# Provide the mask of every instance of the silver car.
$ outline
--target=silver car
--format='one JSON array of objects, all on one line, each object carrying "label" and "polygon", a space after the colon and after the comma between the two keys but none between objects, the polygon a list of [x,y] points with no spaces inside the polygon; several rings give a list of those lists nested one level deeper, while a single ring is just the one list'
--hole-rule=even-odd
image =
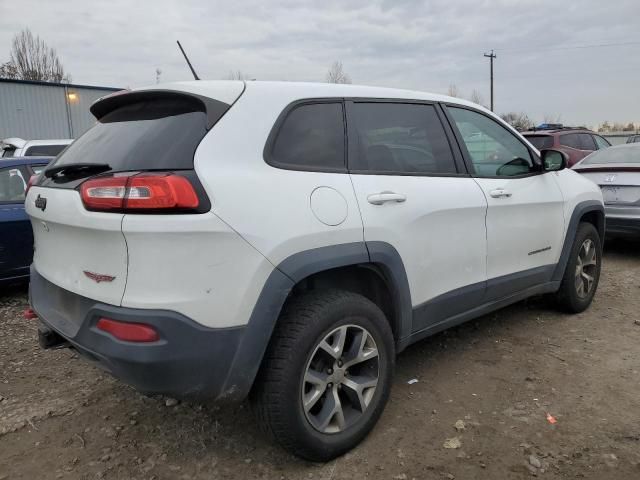
[{"label": "silver car", "polygon": [[630,143],[595,151],[576,164],[572,168],[590,179],[601,187],[605,203],[606,233],[612,236],[640,236],[640,143]]}]

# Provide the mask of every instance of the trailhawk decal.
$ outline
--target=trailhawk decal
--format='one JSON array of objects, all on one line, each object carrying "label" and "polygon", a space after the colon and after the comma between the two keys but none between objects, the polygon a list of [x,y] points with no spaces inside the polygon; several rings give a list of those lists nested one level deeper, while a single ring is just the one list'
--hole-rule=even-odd
[{"label": "trailhawk decal", "polygon": [[93,272],[87,271],[83,271],[86,277],[87,277],[92,280],[93,280],[97,283],[106,282],[111,282],[117,277],[103,274],[98,274]]}]

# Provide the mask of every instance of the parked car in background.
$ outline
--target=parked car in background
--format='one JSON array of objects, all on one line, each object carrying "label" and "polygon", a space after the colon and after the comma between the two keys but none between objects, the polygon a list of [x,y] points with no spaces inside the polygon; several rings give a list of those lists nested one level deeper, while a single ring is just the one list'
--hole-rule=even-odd
[{"label": "parked car in background", "polygon": [[32,261],[33,247],[32,227],[24,207],[25,194],[31,176],[39,174],[46,166],[53,157],[30,157],[28,158],[11,158],[0,161],[0,285],[15,282],[23,281],[29,279],[29,267]]},{"label": "parked car in background", "polygon": [[143,392],[181,397],[194,395],[227,402],[250,398],[258,419],[283,447],[306,459],[325,462],[355,447],[375,425],[390,394],[396,353],[432,334],[536,294],[553,293],[564,310],[575,313],[587,309],[596,292],[600,270],[604,212],[600,188],[565,167],[566,155],[550,149],[539,153],[516,131],[490,111],[464,100],[420,92],[349,85],[278,82],[199,81],[161,85],[102,98],[90,107],[98,122],[49,165],[27,193],[26,208],[32,220],[36,245],[29,290],[32,308],[40,320],[39,339],[45,348],[69,346]]},{"label": "parked car in background", "polygon": [[522,133],[525,138],[535,146],[538,150],[547,149],[555,149],[566,153],[569,159],[568,166],[571,167],[580,160],[594,151],[610,147],[610,142],[603,137],[587,129],[579,127],[563,127],[562,125],[552,124],[546,125],[542,128]]},{"label": "parked car in background", "polygon": [[628,137],[626,142],[627,144],[636,143],[640,143],[640,135],[632,135]]},{"label": "parked car in background", "polygon": [[614,146],[605,150],[594,152],[573,167],[573,170],[582,174],[600,186],[604,198],[607,234],[613,236],[631,236],[640,237],[640,143],[632,143]]},{"label": "parked car in background", "polygon": [[0,147],[2,150],[2,157],[19,157],[42,156],[48,156],[55,157],[68,145],[74,141],[70,139],[30,140],[15,138],[8,138],[1,141]]}]

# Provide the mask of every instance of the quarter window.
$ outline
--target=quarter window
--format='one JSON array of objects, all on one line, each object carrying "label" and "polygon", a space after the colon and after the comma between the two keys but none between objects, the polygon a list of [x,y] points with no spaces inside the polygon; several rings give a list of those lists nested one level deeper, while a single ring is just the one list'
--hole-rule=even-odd
[{"label": "quarter window", "polygon": [[384,102],[370,103],[361,102],[353,104],[352,115],[356,148],[353,156],[349,160],[349,166],[351,171],[369,171],[384,174],[414,174],[418,175],[437,174],[452,174],[457,173],[452,152],[443,127],[434,106],[421,104],[383,103]]},{"label": "quarter window", "polygon": [[268,160],[277,166],[301,170],[319,170],[340,171],[345,169],[345,142],[342,103],[317,103],[301,105],[295,108],[289,113],[279,129],[271,150]]},{"label": "quarter window", "polygon": [[535,169],[530,152],[524,143],[502,125],[486,116],[468,109],[449,107],[448,109],[452,116],[461,135],[470,157],[476,174],[480,176],[514,176],[532,173]]}]

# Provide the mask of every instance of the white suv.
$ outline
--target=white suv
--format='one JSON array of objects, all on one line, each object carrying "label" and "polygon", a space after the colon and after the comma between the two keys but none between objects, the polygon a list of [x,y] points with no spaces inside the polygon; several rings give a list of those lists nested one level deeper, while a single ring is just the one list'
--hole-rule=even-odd
[{"label": "white suv", "polygon": [[90,107],[99,122],[67,149],[31,186],[26,202],[36,239],[30,291],[32,308],[42,321],[39,338],[44,347],[68,345],[142,392],[239,401],[249,396],[261,421],[283,446],[303,458],[320,461],[340,455],[361,441],[377,421],[389,396],[395,355],[415,341],[535,294],[555,293],[562,308],[575,313],[589,307],[599,279],[604,218],[602,197],[597,185],[564,167],[564,154],[550,150],[539,153],[523,137],[489,111],[463,100],[417,92],[346,85],[256,82],[184,82],[106,96]]}]

